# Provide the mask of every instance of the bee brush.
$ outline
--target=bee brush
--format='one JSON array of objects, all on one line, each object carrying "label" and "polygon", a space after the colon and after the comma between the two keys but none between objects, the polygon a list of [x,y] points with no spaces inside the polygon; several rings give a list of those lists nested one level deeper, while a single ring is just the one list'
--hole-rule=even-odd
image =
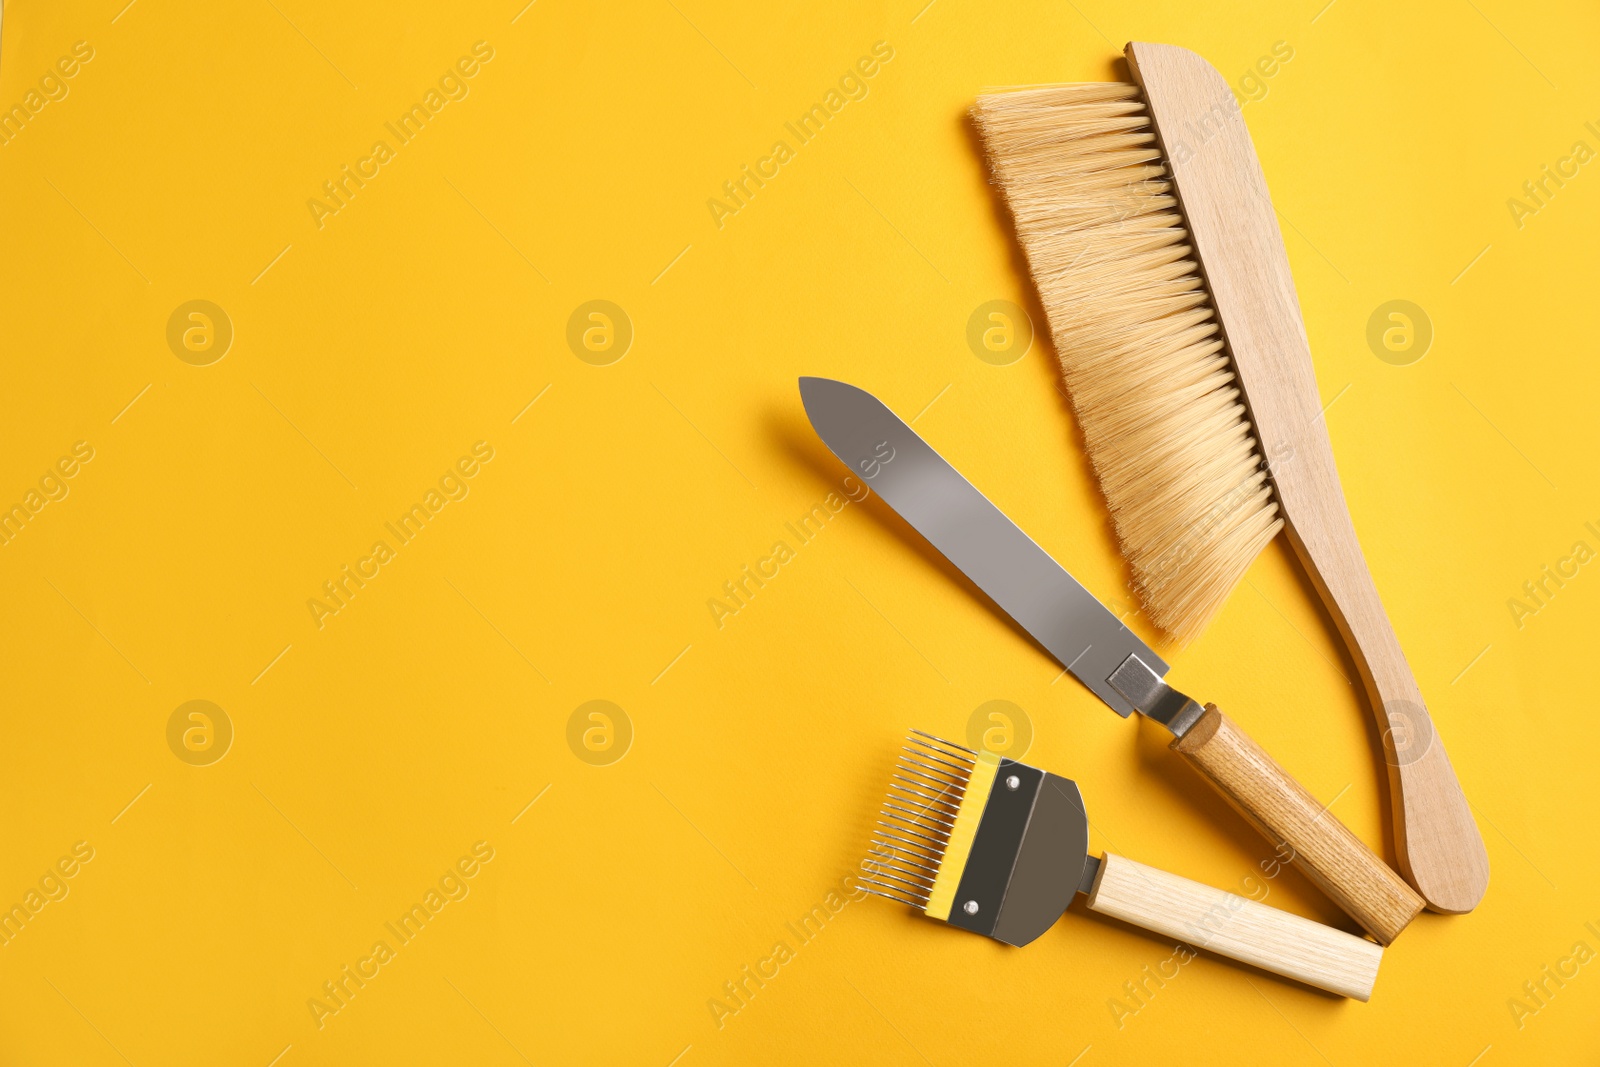
[{"label": "bee brush", "polygon": [[[1202,630],[1263,547],[1283,528],[1331,614],[1360,672],[1383,738],[1400,869],[1432,910],[1471,911],[1486,891],[1489,869],[1482,839],[1366,566],[1340,486],[1292,276],[1262,171],[1229,84],[1202,58],[1180,47],[1132,42],[1125,52],[1137,84],[1097,83],[1043,86],[982,96],[973,110],[993,172],[1009,206],[1049,323],[1072,401],[1139,597],[1157,626],[1184,641]],[[1329,872],[1302,865],[1315,882],[1329,889]]]},{"label": "bee brush", "polygon": [[873,839],[861,884],[868,892],[918,908],[931,917],[1018,947],[1034,941],[1053,925],[1079,892],[1091,910],[1340,995],[1367,1001],[1384,951],[1371,941],[1109,853],[1097,857],[1088,853],[1088,821],[1080,790],[1073,781],[988,752],[978,752],[920,731],[912,731],[903,747]]}]

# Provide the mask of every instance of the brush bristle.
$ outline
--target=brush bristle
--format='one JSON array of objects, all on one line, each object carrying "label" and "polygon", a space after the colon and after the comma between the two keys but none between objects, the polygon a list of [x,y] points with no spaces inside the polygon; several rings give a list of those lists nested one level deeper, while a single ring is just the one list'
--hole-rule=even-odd
[{"label": "brush bristle", "polygon": [[1087,447],[1138,595],[1153,623],[1183,642],[1202,631],[1253,560],[1283,525],[1252,431],[1151,123],[1137,87],[1116,82],[1039,87],[980,96],[973,111],[995,176],[1013,215]]},{"label": "brush bristle", "polygon": [[926,908],[974,765],[974,753],[969,749],[919,731],[912,731],[903,747],[872,841],[872,850],[862,868],[868,872],[861,880],[866,891],[919,908]]}]

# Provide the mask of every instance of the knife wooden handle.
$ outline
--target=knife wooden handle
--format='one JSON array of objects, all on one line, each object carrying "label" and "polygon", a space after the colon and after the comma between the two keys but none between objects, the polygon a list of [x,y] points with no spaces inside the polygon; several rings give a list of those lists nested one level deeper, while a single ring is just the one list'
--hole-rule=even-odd
[{"label": "knife wooden handle", "polygon": [[1424,906],[1423,899],[1215,705],[1207,704],[1199,720],[1171,745],[1275,846],[1292,848],[1293,862],[1335,902],[1384,945],[1391,943]]},{"label": "knife wooden handle", "polygon": [[1384,949],[1371,941],[1278,909],[1108,853],[1103,856],[1087,902],[1090,909],[1199,947],[1362,1002],[1369,999]]}]

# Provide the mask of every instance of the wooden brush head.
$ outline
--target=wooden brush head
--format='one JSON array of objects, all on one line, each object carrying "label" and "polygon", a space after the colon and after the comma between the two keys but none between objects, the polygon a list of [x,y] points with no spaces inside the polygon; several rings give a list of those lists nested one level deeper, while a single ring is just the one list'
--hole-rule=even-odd
[{"label": "wooden brush head", "polygon": [[974,111],[995,174],[1015,217],[1086,440],[1140,596],[1155,623],[1182,639],[1197,634],[1265,543],[1282,527],[1353,655],[1383,738],[1401,870],[1435,911],[1469,912],[1487,890],[1489,865],[1481,837],[1372,580],[1343,497],[1287,252],[1259,160],[1227,81],[1200,56],[1179,46],[1132,42],[1125,53],[1137,83],[1052,86],[982,97]]},{"label": "wooden brush head", "polygon": [[1182,642],[1203,630],[1247,568],[1283,525],[1214,312],[1140,90],[1117,82],[1041,86],[980,96],[973,111],[993,173],[1013,216],[1046,315],[1067,388],[1137,593],[1153,622]]}]

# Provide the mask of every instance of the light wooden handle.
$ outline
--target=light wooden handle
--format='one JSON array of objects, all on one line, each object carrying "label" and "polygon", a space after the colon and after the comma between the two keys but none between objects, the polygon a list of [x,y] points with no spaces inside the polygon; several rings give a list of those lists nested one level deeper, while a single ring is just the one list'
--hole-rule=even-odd
[{"label": "light wooden handle", "polygon": [[1422,898],[1216,706],[1208,704],[1199,720],[1171,745],[1277,847],[1292,849],[1293,862],[1334,901],[1384,945],[1391,943],[1425,904]]},{"label": "light wooden handle", "polygon": [[1108,853],[1101,858],[1099,871],[1087,902],[1090,909],[1178,940],[1347,997],[1368,1001],[1384,949],[1371,941],[1271,907]]},{"label": "light wooden handle", "polygon": [[1490,870],[1483,841],[1380,599],[1362,553],[1340,483],[1296,291],[1279,226],[1250,136],[1226,79],[1197,54],[1177,46],[1135,42],[1127,47],[1128,62],[1146,97],[1155,128],[1173,168],[1174,187],[1218,317],[1290,538],[1356,661],[1385,741],[1400,868],[1435,911],[1469,912],[1486,892]]}]

